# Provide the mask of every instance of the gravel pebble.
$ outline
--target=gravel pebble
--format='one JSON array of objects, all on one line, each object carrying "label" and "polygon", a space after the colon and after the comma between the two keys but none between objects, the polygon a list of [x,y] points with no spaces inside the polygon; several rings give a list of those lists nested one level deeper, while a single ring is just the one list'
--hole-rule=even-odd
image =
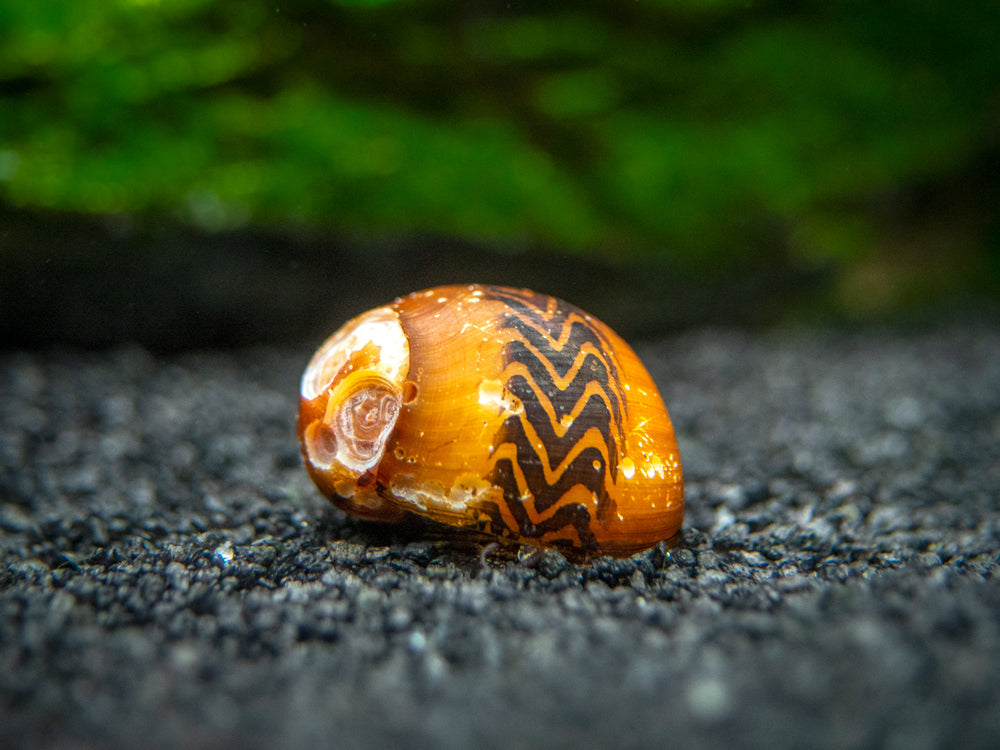
[{"label": "gravel pebble", "polygon": [[684,459],[689,501],[685,530],[676,546],[584,565],[548,551],[528,565],[504,548],[482,556],[477,541],[419,523],[393,528],[348,519],[319,496],[301,467],[293,431],[298,376],[309,352],[293,347],[157,357],[129,347],[97,354],[55,351],[0,354],[0,745],[6,747],[303,747],[336,742],[338,747],[663,746],[824,747],[986,747],[1000,732],[1000,328],[954,324],[926,331],[700,331],[638,346],[670,408]]}]

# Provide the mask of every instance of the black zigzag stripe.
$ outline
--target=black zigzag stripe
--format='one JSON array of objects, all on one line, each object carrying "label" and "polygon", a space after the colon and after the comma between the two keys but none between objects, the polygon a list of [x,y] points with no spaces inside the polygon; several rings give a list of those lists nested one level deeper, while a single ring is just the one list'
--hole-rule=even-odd
[{"label": "black zigzag stripe", "polygon": [[[571,366],[576,354],[585,342],[590,341],[600,351],[610,350],[610,343],[600,330],[585,323],[584,319],[588,317],[584,311],[562,300],[535,293],[522,294],[512,290],[508,290],[492,286],[489,290],[492,297],[502,300],[515,312],[517,316],[508,316],[508,325],[516,321],[518,316],[547,332],[554,339],[558,338],[566,321],[574,314],[581,318],[572,325],[583,328],[584,332],[574,330],[569,337],[568,344],[573,345],[569,362]],[[610,366],[609,381],[617,387],[621,381],[614,361],[608,360]],[[533,344],[538,345],[538,331],[529,332],[520,327],[520,332]],[[548,315],[549,303],[554,303],[554,313]]]},{"label": "black zigzag stripe", "polygon": [[[610,343],[598,329],[585,323],[586,313],[566,302],[535,293],[521,295],[504,289],[492,288],[493,296],[503,300],[516,314],[506,316],[504,327],[518,331],[524,339],[542,353],[560,376],[564,377],[576,361],[583,346],[590,342],[598,352],[610,351]],[[620,396],[620,380],[615,361],[611,358],[601,360],[594,357],[605,371],[594,376],[605,391],[611,403],[619,435],[622,431],[622,402]],[[550,345],[549,340],[560,336],[566,322],[573,313],[581,319],[572,322],[569,336],[562,350],[558,350]],[[547,316],[548,305],[554,301],[555,311]],[[547,333],[548,338],[540,332],[539,328]]]},{"label": "black zigzag stripe", "polygon": [[[578,504],[568,504],[559,508],[549,517],[536,524],[531,521],[525,508],[520,502],[512,502],[505,489],[505,498],[506,504],[518,527],[516,531],[522,536],[528,538],[538,538],[550,533],[556,532],[568,526],[575,528],[583,548],[591,548],[596,546],[596,541],[589,527],[590,517],[585,506]],[[508,488],[518,486],[511,459],[505,458],[497,461],[490,478],[496,485]],[[487,511],[495,528],[502,528],[506,526],[498,508]]]},{"label": "black zigzag stripe", "polygon": [[[555,429],[534,390],[525,378],[517,374],[507,382],[506,388],[521,400],[526,418],[544,445],[550,470],[558,467],[591,428],[599,429],[605,443],[609,448],[615,444],[610,428],[611,416],[604,400],[596,394],[592,394],[581,411],[562,437],[558,436]],[[530,446],[530,442],[524,433],[523,420],[511,417],[504,422],[502,442],[498,440],[495,444],[514,442],[520,450],[522,444],[519,440]],[[603,490],[603,473],[590,481],[582,481],[583,474],[577,475],[577,480],[599,495]],[[617,469],[617,454],[613,450],[609,454],[612,476]],[[557,496],[546,503],[545,508],[557,500]],[[564,476],[573,473],[569,466],[564,472]],[[556,398],[553,405],[561,399]],[[582,395],[583,388],[578,388]]]},{"label": "black zigzag stripe", "polygon": [[[573,486],[582,485],[597,498],[599,515],[611,505],[605,484],[608,473],[614,478],[617,464],[617,435],[622,435],[622,406],[617,368],[612,358],[603,359],[592,352],[582,353],[582,347],[589,342],[597,352],[607,352],[610,346],[599,330],[585,323],[582,312],[567,304],[548,297],[493,289],[491,295],[505,302],[511,311],[502,324],[517,336],[504,347],[504,364],[520,363],[529,375],[513,374],[504,386],[524,404],[524,414],[508,416],[496,435],[494,445],[513,444],[516,449],[516,461],[538,514],[551,509]],[[543,522],[533,523],[524,505],[510,458],[498,460],[487,478],[503,490],[504,500],[521,536],[537,538],[572,525],[585,548],[596,543],[589,528],[590,516],[585,505],[567,502]],[[559,466],[592,428],[598,429],[607,448],[606,455],[594,445],[585,447],[549,485],[545,472]],[[597,383],[605,397],[592,393],[564,435],[560,438],[542,403],[548,401],[558,421],[574,411],[590,383]],[[563,379],[582,356],[581,368],[563,390],[556,385],[550,369]],[[525,420],[545,446],[546,460],[534,449],[525,429]],[[568,335],[561,350],[552,345],[562,334],[571,314],[581,318],[570,323]],[[499,511],[492,515],[494,523],[503,523]]]},{"label": "black zigzag stripe", "polygon": [[[599,502],[605,498],[604,478],[607,470],[606,458],[596,446],[588,446],[575,456],[550,485],[546,478],[545,461],[531,446],[522,421],[518,419],[508,419],[502,429],[504,443],[514,443],[517,451],[517,462],[525,479],[527,487],[534,497],[534,507],[538,513],[544,513],[575,485],[580,484],[598,496]],[[520,506],[520,493],[515,482],[512,486]],[[569,443],[566,448],[572,448],[575,443]]]},{"label": "black zigzag stripe", "polygon": [[[560,420],[572,412],[590,383],[595,381],[606,396],[612,412],[608,416],[609,421],[613,417],[619,436],[622,431],[622,415],[618,395],[607,385],[610,378],[609,370],[601,359],[587,352],[576,376],[561,390],[549,371],[521,341],[512,341],[504,346],[505,362],[518,362],[524,365],[532,376],[539,394],[547,399]],[[565,349],[549,360],[560,377],[564,377],[575,361]],[[609,432],[604,434],[607,443],[613,438]],[[536,342],[535,347],[545,353]]]}]

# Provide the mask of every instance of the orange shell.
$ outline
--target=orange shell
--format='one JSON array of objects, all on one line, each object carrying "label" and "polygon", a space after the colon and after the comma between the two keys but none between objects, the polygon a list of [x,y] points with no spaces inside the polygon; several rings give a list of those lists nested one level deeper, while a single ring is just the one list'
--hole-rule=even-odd
[{"label": "orange shell", "polygon": [[561,548],[576,555],[630,554],[675,536],[682,526],[684,495],[680,458],[670,419],[655,384],[631,348],[606,325],[562,300],[525,290],[473,285],[440,287],[412,294],[350,320],[317,351],[303,375],[298,427],[306,467],[317,486],[343,510],[368,519],[395,521],[407,510],[450,525],[468,527],[514,541]]}]

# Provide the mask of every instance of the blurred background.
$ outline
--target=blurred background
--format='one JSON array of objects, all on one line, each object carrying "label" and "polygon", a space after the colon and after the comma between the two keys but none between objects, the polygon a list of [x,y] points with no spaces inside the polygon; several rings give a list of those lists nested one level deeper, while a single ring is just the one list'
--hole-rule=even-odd
[{"label": "blurred background", "polygon": [[1000,292],[1000,18],[995,0],[776,1],[686,0],[587,3],[384,0],[0,0],[0,339],[6,346],[141,344],[156,351],[324,337],[349,315],[423,286],[460,281],[506,282],[560,295],[604,318],[628,337],[651,336],[691,325],[918,320],[995,309]]}]

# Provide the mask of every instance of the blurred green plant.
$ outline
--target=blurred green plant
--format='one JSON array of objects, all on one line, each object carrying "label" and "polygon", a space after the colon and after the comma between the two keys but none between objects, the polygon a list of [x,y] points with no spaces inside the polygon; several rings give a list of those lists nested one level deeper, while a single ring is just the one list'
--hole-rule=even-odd
[{"label": "blurred green plant", "polygon": [[717,263],[766,247],[799,264],[867,258],[879,242],[875,218],[883,197],[967,172],[1000,146],[1000,15],[993,0],[952,4],[923,0],[756,2],[698,0],[572,5],[542,2],[512,9],[509,3],[455,3],[408,0],[45,0],[0,0],[0,199],[9,205],[98,213],[171,214],[211,231],[251,224],[303,225],[360,232],[435,231],[478,239],[543,242],[582,251],[670,256],[691,263]]}]

